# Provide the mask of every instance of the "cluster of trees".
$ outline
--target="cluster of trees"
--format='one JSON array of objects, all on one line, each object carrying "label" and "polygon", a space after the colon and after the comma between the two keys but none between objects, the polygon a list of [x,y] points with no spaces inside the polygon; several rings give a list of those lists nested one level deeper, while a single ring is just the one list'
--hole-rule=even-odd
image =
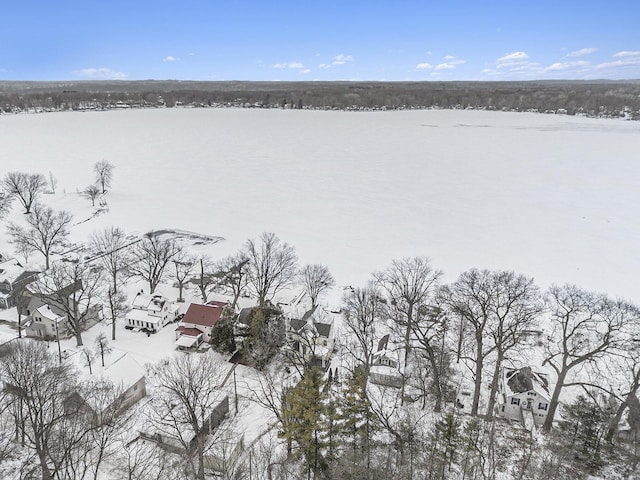
[{"label": "cluster of trees", "polygon": [[[366,287],[349,289],[343,297],[344,328],[341,345],[345,361],[340,384],[331,370],[328,378],[310,365],[298,376],[274,379],[279,373],[267,367],[254,399],[272,411],[278,420],[281,438],[286,438],[288,455],[281,463],[301,461],[308,476],[334,478],[370,478],[374,476],[413,478],[447,478],[452,468],[469,478],[495,478],[496,472],[516,468],[504,462],[505,455],[520,466],[519,478],[528,478],[526,468],[546,472],[547,478],[564,478],[573,466],[561,466],[566,458],[581,457],[589,468],[602,467],[604,454],[611,454],[622,415],[636,401],[639,384],[637,331],[640,326],[640,309],[630,303],[580,289],[572,285],[554,286],[542,293],[531,278],[508,271],[469,270],[448,286],[441,283],[441,272],[433,268],[426,257],[416,257],[393,261],[387,269],[376,273]],[[515,460],[493,419],[499,392],[499,382],[506,359],[526,362],[533,350],[542,354],[543,363],[557,374],[543,431],[550,433],[560,408],[566,408],[561,430],[550,436],[550,443],[564,446],[553,453],[537,447],[529,433],[526,456]],[[381,338],[387,333],[398,340],[397,359],[401,388],[373,384],[370,375]],[[467,371],[473,380],[471,417],[459,417],[453,404],[456,380]],[[563,406],[561,393],[569,387],[579,388],[585,395],[575,404]],[[543,329],[538,345],[531,345],[529,334]],[[357,460],[347,468],[346,459]],[[458,376],[451,374],[457,362]]]},{"label": "cluster of trees", "polygon": [[[3,385],[0,395],[0,474],[3,478],[32,478],[74,480],[99,478],[109,471],[116,478],[127,478],[132,480],[193,478],[204,479],[204,458],[216,442],[229,438],[230,432],[223,428],[210,435],[208,415],[226,394],[219,388],[229,368],[211,354],[174,357],[158,364],[152,370],[156,390],[148,409],[125,408],[122,388],[104,377],[80,375],[70,362],[61,362],[43,342],[25,340],[9,342],[0,348],[0,380]],[[143,421],[142,430],[158,433],[173,440],[184,452],[184,456],[168,456],[152,444],[138,440],[138,428],[132,428],[136,421]],[[90,357],[87,349],[87,359],[104,355],[111,348],[105,337],[98,337]]]},{"label": "cluster of trees", "polygon": [[[570,438],[570,447],[547,453],[532,438],[524,436],[526,450],[518,460],[521,479],[532,465],[552,479],[569,473],[560,465],[565,457],[578,456],[597,469],[615,442],[618,425],[626,411],[636,406],[640,379],[640,311],[636,305],[569,285],[553,286],[543,293],[530,277],[507,271],[469,270],[449,284],[443,284],[442,275],[425,256],[394,260],[385,270],[375,272],[366,286],[346,289],[342,302],[344,330],[339,342],[344,371],[330,370],[327,375],[307,363],[296,374],[275,362],[285,337],[284,322],[271,300],[291,286],[301,287],[313,308],[335,282],[327,266],[316,264],[299,267],[295,248],[269,232],[245,242],[237,253],[216,261],[189,253],[177,240],[158,231],[137,238],[129,238],[116,226],[95,233],[89,241],[90,255],[82,261],[50,262],[51,253],[65,244],[72,216],[43,206],[36,200],[43,191],[44,176],[11,172],[2,181],[5,206],[15,198],[24,206],[28,228],[10,222],[8,232],[17,250],[38,251],[44,256],[47,270],[30,288],[53,299],[58,296],[79,347],[92,309],[104,304],[114,329],[128,309],[124,286],[130,277],[147,281],[150,293],[170,277],[182,301],[184,288],[195,288],[205,303],[213,292],[228,296],[234,312],[240,297],[251,296],[257,301],[242,348],[262,372],[253,399],[273,412],[280,435],[286,446],[286,457],[267,456],[264,467],[273,478],[294,478],[302,464],[307,476],[334,478],[414,477],[445,478],[455,469],[468,478],[492,478],[505,468],[505,434],[493,420],[504,362],[529,348],[531,331],[545,331],[536,347],[544,362],[557,376],[543,430],[550,432],[560,408],[566,408],[557,443]],[[67,415],[65,399],[79,387],[71,374],[48,353],[26,343],[10,349],[11,361],[0,361],[6,385],[22,385],[5,391],[4,413],[17,425],[12,431],[32,448],[43,478],[64,478],[83,469],[84,474],[98,468],[104,451],[80,455],[79,445],[99,430]],[[171,382],[194,376],[183,372],[207,372],[208,378],[197,380],[214,391],[221,366],[190,365],[194,357],[182,357],[187,364],[160,368],[155,374],[167,392],[157,398],[163,402],[185,401]],[[401,379],[400,388],[373,384],[370,374],[382,339],[388,335],[396,346],[397,374]],[[461,370],[473,378],[471,417],[461,418],[452,406]],[[52,404],[29,406],[32,395],[26,380],[56,383]],[[217,348],[228,351],[235,349],[232,314],[220,322]],[[207,437],[203,436],[187,469],[193,477],[202,478]],[[52,411],[52,423],[42,435],[25,420],[44,407]],[[567,387],[580,388],[586,395],[568,407],[561,404],[562,393]],[[28,355],[37,355],[43,371],[13,372]],[[193,416],[180,420],[199,437],[203,419]],[[192,402],[215,401],[191,386]],[[53,431],[65,438],[63,444],[46,445]],[[110,185],[112,169],[99,181],[103,191]],[[104,337],[97,346],[102,358],[109,347]],[[83,349],[89,369],[96,353]],[[0,448],[12,451],[10,441]],[[198,411],[190,403],[184,411]],[[180,428],[172,433],[180,441]]]},{"label": "cluster of trees", "polygon": [[[113,384],[102,379],[81,382],[77,374],[68,363],[60,363],[45,343],[26,341],[4,344],[0,352],[0,377],[4,386],[0,395],[0,422],[4,426],[0,431],[0,461],[4,469],[8,464],[12,470],[4,472],[3,477],[55,479],[73,479],[96,478],[103,462],[117,454],[118,437],[130,418],[127,414],[122,414],[120,392]],[[99,417],[89,408],[91,404],[106,405]]]},{"label": "cluster of trees", "polygon": [[580,113],[596,116],[620,116],[626,110],[636,118],[640,117],[640,85],[633,81],[543,81],[521,82],[215,82],[123,81],[118,83],[108,82],[83,82],[59,84],[55,82],[2,82],[3,92],[0,96],[0,108],[9,113],[16,108],[22,110],[35,109],[60,110],[94,108],[118,108],[123,105],[145,107],[184,105],[215,106],[360,109],[365,108],[478,108],[498,110],[531,111],[541,112],[562,110],[571,115]]}]

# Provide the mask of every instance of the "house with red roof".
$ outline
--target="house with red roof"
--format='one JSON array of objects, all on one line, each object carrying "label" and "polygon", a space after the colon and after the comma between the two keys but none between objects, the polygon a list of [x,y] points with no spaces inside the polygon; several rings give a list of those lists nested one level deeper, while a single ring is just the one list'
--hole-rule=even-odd
[{"label": "house with red roof", "polygon": [[220,320],[223,310],[229,305],[225,302],[211,301],[206,304],[190,304],[184,316],[178,325],[176,331],[176,342],[179,348],[191,348],[199,345],[204,342],[208,342],[210,338],[213,326]]}]

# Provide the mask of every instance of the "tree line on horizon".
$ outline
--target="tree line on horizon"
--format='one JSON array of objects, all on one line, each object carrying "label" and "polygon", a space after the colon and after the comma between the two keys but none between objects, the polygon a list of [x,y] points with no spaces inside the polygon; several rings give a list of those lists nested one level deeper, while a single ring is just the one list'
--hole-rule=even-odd
[{"label": "tree line on horizon", "polygon": [[51,111],[120,108],[124,106],[144,108],[181,106],[316,109],[397,109],[428,108],[463,109],[468,108],[507,111],[561,112],[570,115],[581,114],[596,117],[615,117],[640,118],[640,83],[631,81],[609,82],[545,81],[535,82],[196,82],[138,81],[134,82],[68,82],[59,84],[54,82],[0,82],[0,112],[6,113],[35,110]]}]

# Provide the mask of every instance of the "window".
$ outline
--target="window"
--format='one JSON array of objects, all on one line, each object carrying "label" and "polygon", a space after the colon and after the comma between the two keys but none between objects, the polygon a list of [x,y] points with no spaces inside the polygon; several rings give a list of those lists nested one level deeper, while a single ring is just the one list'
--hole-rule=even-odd
[{"label": "window", "polygon": [[548,403],[539,403],[538,406],[538,410],[542,410],[547,411],[548,407]]},{"label": "window", "polygon": [[511,400],[511,404],[514,405],[520,405],[520,399],[518,398],[512,398]]},{"label": "window", "polygon": [[530,396],[536,396],[536,392],[528,392],[527,395]]},{"label": "window", "polygon": [[501,407],[501,412],[504,413],[505,411],[505,407],[504,403]]}]

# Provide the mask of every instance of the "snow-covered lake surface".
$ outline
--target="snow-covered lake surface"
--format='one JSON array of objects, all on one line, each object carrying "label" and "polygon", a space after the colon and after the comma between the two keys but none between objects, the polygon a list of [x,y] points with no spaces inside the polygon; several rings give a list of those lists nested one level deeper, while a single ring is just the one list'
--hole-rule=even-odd
[{"label": "snow-covered lake surface", "polygon": [[[373,271],[385,268],[394,257],[428,255],[450,282],[468,268],[508,269],[533,276],[541,287],[567,282],[639,303],[640,239],[640,123],[532,114],[471,111],[414,111],[365,113],[265,110],[168,109],[0,116],[0,175],[15,170],[55,174],[60,183],[56,195],[42,198],[50,206],[72,210],[79,221],[91,215],[90,202],[76,195],[93,181],[93,164],[103,158],[115,165],[113,186],[107,197],[109,213],[73,227],[72,238],[81,242],[101,226],[116,225],[131,233],[163,228],[176,228],[227,238],[213,248],[221,257],[238,249],[245,240],[270,230],[297,248],[301,263],[323,263],[330,267],[339,285],[361,286]],[[4,228],[0,233],[0,251],[10,251]],[[338,304],[341,289],[336,288],[330,303]]]}]

